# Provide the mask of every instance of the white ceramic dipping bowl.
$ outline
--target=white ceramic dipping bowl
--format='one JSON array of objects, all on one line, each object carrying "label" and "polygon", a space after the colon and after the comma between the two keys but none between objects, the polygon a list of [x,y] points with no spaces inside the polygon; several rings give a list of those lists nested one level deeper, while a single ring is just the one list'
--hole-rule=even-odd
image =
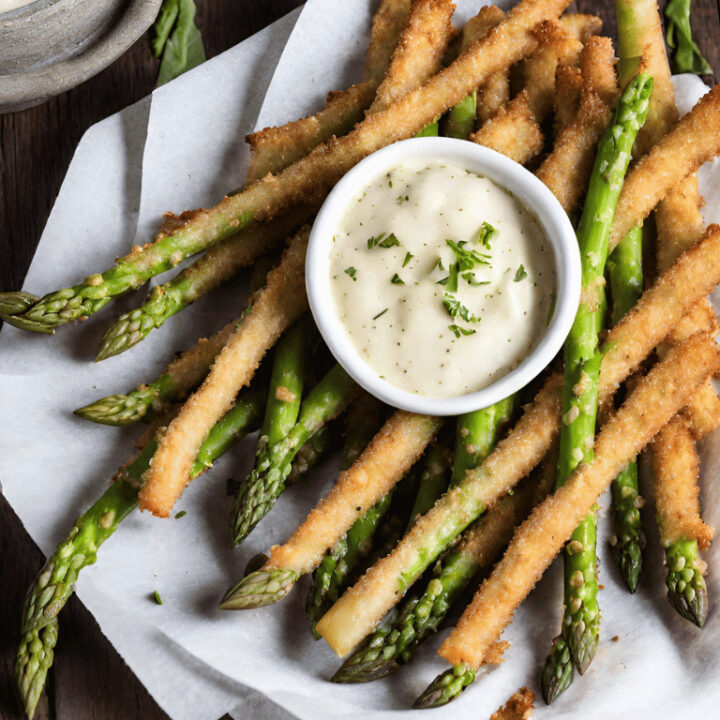
[{"label": "white ceramic dipping bowl", "polygon": [[[427,137],[405,140],[388,146],[368,156],[346,173],[329,194],[318,214],[311,231],[306,260],[306,285],[311,311],[324,340],[337,360],[354,380],[370,393],[389,405],[416,413],[444,416],[457,415],[487,407],[511,395],[529,383],[549,364],[561,347],[570,329],[578,307],[581,287],[581,263],[575,232],[564,210],[549,189],[530,172],[519,164],[492,150],[468,141],[447,138]],[[552,319],[529,355],[512,371],[481,390],[452,397],[431,397],[402,390],[383,379],[359,354],[338,316],[331,285],[330,258],[332,239],[349,205],[361,190],[392,167],[414,159],[433,161],[447,161],[491,179],[517,197],[535,217],[543,231],[552,250],[556,274],[556,303]]]}]

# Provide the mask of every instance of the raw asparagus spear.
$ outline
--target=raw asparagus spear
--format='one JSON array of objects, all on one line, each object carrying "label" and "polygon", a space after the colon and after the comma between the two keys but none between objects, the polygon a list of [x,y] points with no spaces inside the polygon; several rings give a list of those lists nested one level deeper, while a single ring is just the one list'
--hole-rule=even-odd
[{"label": "raw asparagus spear", "polygon": [[[649,75],[640,72],[628,85],[617,104],[613,119],[600,141],[577,234],[581,254],[583,292],[574,323],[564,346],[563,419],[561,429],[557,481],[559,487],[580,463],[592,461],[597,409],[597,387],[601,358],[598,336],[602,321],[600,309],[604,301],[604,272],[608,251],[608,240],[615,209],[636,136],[647,114],[653,82]],[[587,669],[597,649],[599,622],[595,557],[595,518],[592,512],[578,527],[568,543],[564,555],[564,593],[565,607],[561,631],[575,666],[581,674]],[[555,643],[546,664],[556,670],[543,672],[542,679],[568,676],[566,671],[556,671],[561,665],[561,643]],[[543,696],[552,701],[563,687],[557,682],[553,687],[543,686]]]},{"label": "raw asparagus spear", "polygon": [[288,236],[312,215],[313,209],[308,206],[299,207],[268,222],[250,227],[212,248],[204,255],[169,281],[152,289],[143,305],[124,314],[104,333],[96,358],[99,361],[121,353],[139,343],[153,330],[162,326],[168,319],[208,293],[252,263],[257,257],[284,238]]},{"label": "raw asparagus spear", "polygon": [[[71,532],[47,561],[27,595],[23,613],[22,636],[15,662],[15,677],[27,717],[32,717],[52,661],[52,651],[57,639],[57,616],[73,592],[74,584],[81,570],[96,562],[98,549],[115,531],[122,520],[135,509],[143,474],[148,467],[157,445],[152,440],[127,467],[122,468],[115,480],[100,497],[75,523]],[[256,389],[251,389],[241,397],[224,418],[214,426],[202,446],[192,470],[194,478],[211,466],[213,461],[253,428],[261,416],[264,392]]]},{"label": "raw asparagus spear", "polygon": [[[615,547],[618,564],[623,578],[631,593],[636,591],[643,562],[643,553],[646,543],[641,517],[635,504],[639,494],[637,461],[633,461],[614,479],[612,487],[613,532],[617,541]],[[636,303],[642,291],[643,286],[642,263],[642,226],[638,227],[630,231],[609,257],[607,263],[612,303],[611,325],[615,325]]]},{"label": "raw asparagus spear", "polygon": [[[75,414],[93,422],[115,426],[131,424],[147,418],[155,410],[162,409],[166,404],[182,400],[192,388],[201,382],[207,373],[215,357],[220,351],[229,337],[243,320],[244,315],[228,324],[208,338],[201,338],[195,346],[171,362],[157,379],[148,384],[144,384],[125,394],[116,394],[102,398],[82,408],[76,410]],[[250,294],[264,286],[267,274],[274,264],[272,256],[266,256],[256,261],[251,275],[250,286]]]},{"label": "raw asparagus spear", "polygon": [[300,447],[324,425],[344,411],[360,392],[358,387],[340,366],[336,365],[329,372],[312,390],[302,404],[298,421],[285,438],[274,444],[269,444],[259,451],[254,468],[235,499],[231,510],[230,529],[233,544],[239,544],[271,508],[286,486],[286,480],[292,468],[293,459]]},{"label": "raw asparagus spear", "polygon": [[39,301],[40,297],[24,292],[20,291],[18,292],[0,293],[0,316],[20,314],[31,307]]},{"label": "raw asparagus spear", "polygon": [[666,582],[668,589],[668,598],[673,608],[683,617],[702,629],[707,613],[708,599],[706,585],[701,569],[702,563],[700,559],[698,544],[697,540],[693,538],[682,538],[673,542],[665,549],[666,561],[668,571]]},{"label": "raw asparagus spear", "polygon": [[476,674],[475,670],[465,663],[460,663],[439,674],[426,689],[416,700],[412,706],[418,709],[428,709],[442,706],[453,700],[458,696],[474,681]]},{"label": "raw asparagus spear", "polygon": [[[393,493],[389,493],[357,520],[343,538],[329,551],[313,574],[313,581],[307,597],[305,609],[311,632],[316,639],[320,638],[315,631],[315,625],[327,608],[339,595],[347,580],[349,573],[355,569],[360,560],[368,555],[374,534],[380,522],[389,509]],[[372,396],[364,394],[353,405],[348,413],[347,424],[348,428],[342,454],[341,469],[345,470],[350,467],[368,444],[381,424],[381,404]]]},{"label": "raw asparagus spear", "polygon": [[[398,618],[391,627],[376,631],[359,649],[349,656],[332,679],[336,682],[351,683],[366,682],[386,676],[411,660],[421,642],[437,631],[454,601],[480,569],[492,561],[509,538],[518,519],[529,503],[529,490],[524,488],[511,496],[502,499],[491,514],[480,519],[465,533],[459,545],[445,557],[439,560],[427,585],[408,596],[403,602]],[[456,450],[455,459],[456,477],[462,480],[467,470],[478,466],[492,450],[503,425],[509,421],[514,403],[510,398],[486,409],[467,414],[457,419],[457,445],[463,444],[462,453]],[[464,446],[471,443],[473,449],[468,453]]]}]

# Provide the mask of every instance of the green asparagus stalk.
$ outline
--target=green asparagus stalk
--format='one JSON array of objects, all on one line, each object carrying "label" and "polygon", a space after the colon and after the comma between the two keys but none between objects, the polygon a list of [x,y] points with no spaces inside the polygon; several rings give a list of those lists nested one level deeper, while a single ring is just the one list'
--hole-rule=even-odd
[{"label": "green asparagus stalk", "polygon": [[[202,337],[195,346],[171,362],[157,379],[148,384],[144,384],[125,394],[118,394],[107,396],[75,411],[77,415],[93,422],[115,426],[127,425],[149,418],[154,411],[161,411],[169,404],[182,400],[190,390],[201,382],[207,373],[214,359],[223,347],[230,336],[243,320],[244,314],[206,339]],[[250,290],[251,294],[264,286],[267,274],[274,265],[273,256],[266,256],[259,259],[253,267],[250,282]]]},{"label": "green asparagus stalk", "polygon": [[[623,578],[630,592],[634,593],[637,589],[643,562],[643,553],[646,543],[641,517],[635,506],[639,494],[637,461],[633,461],[616,477],[612,484],[612,503],[614,536],[617,540],[615,546],[617,561]],[[642,266],[642,227],[638,226],[629,232],[608,258],[607,266],[612,301],[611,324],[615,325],[634,306],[642,292],[643,283]]]},{"label": "green asparagus stalk", "polygon": [[333,425],[323,427],[308,440],[300,449],[294,458],[293,465],[291,472],[287,479],[286,484],[289,485],[295,482],[300,478],[306,475],[311,469],[322,461],[336,446],[336,442],[338,433],[334,432]]},{"label": "green asparagus stalk", "polygon": [[[493,561],[509,539],[516,524],[528,508],[533,487],[526,487],[500,500],[492,512],[479,520],[466,532],[458,546],[436,564],[432,577],[426,585],[407,596],[392,627],[376,631],[361,647],[348,657],[332,679],[334,682],[351,683],[366,682],[386,676],[411,660],[420,644],[437,631],[453,603],[479,571]],[[457,445],[474,444],[471,452],[464,451],[455,454],[455,466],[460,465],[460,471],[455,474],[462,480],[466,470],[479,466],[493,449],[502,425],[509,422],[514,402],[508,398],[487,409],[473,412],[458,418]]]},{"label": "green asparagus stalk", "polygon": [[[641,72],[628,85],[618,102],[613,119],[600,142],[577,234],[582,264],[582,294],[579,309],[564,348],[563,416],[556,485],[561,486],[580,462],[592,462],[597,408],[597,386],[601,357],[598,336],[602,321],[600,309],[604,301],[604,273],[608,250],[608,239],[616,206],[636,135],[646,116],[653,84],[651,76]],[[564,593],[565,607],[561,634],[568,647],[572,661],[581,674],[587,669],[597,649],[599,626],[598,592],[595,545],[596,537],[594,513],[590,513],[573,533],[564,553]],[[546,663],[554,671],[545,670],[541,678],[567,677],[568,673],[561,669],[561,644],[556,642]],[[555,683],[553,687],[543,686],[543,696],[551,702],[564,687],[562,683]]]},{"label": "green asparagus stalk", "polygon": [[476,671],[465,663],[460,663],[439,674],[418,698],[414,701],[413,707],[419,709],[426,709],[439,707],[450,702],[460,695],[475,679]]},{"label": "green asparagus stalk", "polygon": [[140,342],[153,330],[162,326],[168,319],[234,276],[243,268],[253,263],[256,258],[290,234],[313,214],[314,209],[309,206],[300,206],[266,223],[259,223],[245,229],[210,249],[194,263],[166,283],[156,286],[149,294],[143,305],[122,315],[103,335],[96,359],[100,361],[123,352]]},{"label": "green asparagus stalk", "polygon": [[[323,559],[313,575],[313,581],[306,600],[305,610],[311,632],[315,639],[320,639],[314,627],[329,605],[337,599],[348,580],[349,575],[355,570],[360,561],[369,555],[373,537],[382,519],[389,510],[393,492],[383,498],[352,525],[344,537],[339,540]],[[352,465],[372,439],[381,424],[381,404],[372,396],[364,394],[351,406],[347,419],[347,431],[342,453],[341,469],[346,470]]]},{"label": "green asparagus stalk", "polygon": [[668,590],[668,598],[672,606],[680,615],[702,629],[707,614],[708,602],[706,584],[701,569],[701,564],[697,540],[693,538],[682,538],[673,542],[665,549],[666,561],[668,571],[666,582]]},{"label": "green asparagus stalk", "polygon": [[14,315],[24,312],[39,301],[39,297],[26,292],[18,291],[20,292],[0,293],[0,317],[7,315]]},{"label": "green asparagus stalk", "polygon": [[[53,648],[57,640],[57,617],[72,593],[78,576],[82,569],[96,562],[99,548],[115,531],[124,518],[136,508],[139,489],[156,448],[156,441],[151,441],[128,466],[121,469],[115,480],[100,497],[75,523],[69,535],[49,558],[28,593],[23,611],[22,636],[15,662],[15,677],[27,717],[32,718],[53,658]],[[201,448],[192,469],[192,477],[196,477],[212,465],[213,461],[249,432],[261,417],[264,392],[251,389],[240,398],[226,416],[214,426]]]},{"label": "green asparagus stalk", "polygon": [[286,436],[277,443],[265,445],[258,453],[255,466],[233,502],[230,520],[230,531],[233,544],[239,544],[271,508],[286,486],[286,480],[291,471],[293,459],[301,446],[306,442],[324,425],[342,413],[361,391],[340,366],[336,365],[313,389],[302,403],[298,421]]},{"label": "green asparagus stalk", "polygon": [[258,442],[258,453],[268,445],[273,445],[285,438],[295,425],[299,415],[313,335],[313,327],[308,318],[304,317],[293,325],[284,335],[278,343],[275,352],[263,424]]},{"label": "green asparagus stalk", "polygon": [[443,136],[460,139],[466,139],[474,131],[477,112],[477,92],[473,92],[455,106],[449,110],[443,119]]},{"label": "green asparagus stalk", "polygon": [[435,502],[447,489],[449,482],[449,468],[445,450],[441,443],[434,441],[425,453],[424,466],[420,476],[418,490],[409,518],[408,529],[414,524],[418,517],[423,515],[433,506]]},{"label": "green asparagus stalk", "polygon": [[439,119],[432,122],[427,124],[424,128],[417,133],[415,137],[431,137],[439,135]]}]

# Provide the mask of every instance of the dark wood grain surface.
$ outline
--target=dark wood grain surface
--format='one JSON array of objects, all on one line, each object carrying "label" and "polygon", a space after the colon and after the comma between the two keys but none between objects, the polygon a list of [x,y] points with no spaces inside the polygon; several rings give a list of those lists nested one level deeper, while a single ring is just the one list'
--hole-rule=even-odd
[{"label": "dark wood grain surface", "polygon": [[[19,289],[78,141],[88,127],[148,94],[153,88],[158,68],[144,37],[107,70],[77,88],[34,108],[0,117],[0,291]],[[166,717],[105,638],[93,618],[76,598],[71,599],[61,617],[61,639],[46,690],[36,716],[40,720],[144,720]],[[44,559],[5,500],[0,494],[0,720],[18,720],[23,717],[14,696],[12,666],[24,591]],[[209,58],[229,48],[299,5],[300,0],[198,0],[198,19]],[[720,24],[717,0],[694,0],[693,27],[698,44],[716,72],[720,69]],[[578,11],[599,13],[604,19],[606,32],[615,36],[614,0],[580,0],[576,4]],[[0,407],[0,413],[14,412],[12,408]]]}]

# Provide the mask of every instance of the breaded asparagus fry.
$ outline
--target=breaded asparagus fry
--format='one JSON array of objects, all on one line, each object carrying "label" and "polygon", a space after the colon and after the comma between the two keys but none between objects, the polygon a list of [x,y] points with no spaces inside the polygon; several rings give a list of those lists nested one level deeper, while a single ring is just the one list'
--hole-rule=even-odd
[{"label": "breaded asparagus fry", "polygon": [[190,466],[209,430],[229,408],[238,391],[250,381],[261,359],[285,330],[307,310],[307,299],[304,286],[304,263],[309,231],[306,227],[292,239],[279,265],[268,274],[267,285],[251,299],[250,310],[241,325],[232,333],[223,349],[216,358],[210,372],[199,389],[192,395],[159,439],[158,448],[145,478],[146,482],[139,495],[139,507],[161,517],[166,517],[190,480]]},{"label": "breaded asparagus fry", "polygon": [[[433,509],[421,519],[388,556],[380,561],[330,609],[317,628],[338,654],[345,654],[366,635],[399,599],[406,586],[451,540],[461,530],[483,509],[483,503],[492,502],[516,484],[547,452],[560,427],[559,409],[561,377],[557,374],[548,380],[544,388],[508,436],[477,470],[470,472],[466,482],[440,499]],[[720,281],[720,228],[713,226],[704,241],[685,255],[644,294],[636,306],[608,335],[599,382],[599,401],[607,401],[621,384],[653,350],[683,314],[712,287]],[[455,511],[464,503],[473,510],[464,515]],[[458,518],[459,530],[447,519],[451,516]]]},{"label": "breaded asparagus fry", "polygon": [[416,415],[397,410],[387,421],[353,465],[339,476],[338,480],[330,492],[308,516],[288,541],[271,549],[266,568],[286,568],[300,574],[308,572],[315,568],[327,550],[347,531],[354,521],[384,496],[413,464],[419,457],[442,425],[442,420],[430,416]]},{"label": "breaded asparagus fry", "polygon": [[537,177],[543,181],[554,194],[568,214],[574,212],[585,191],[592,167],[595,147],[611,116],[611,110],[595,93],[584,91],[574,120],[561,131],[556,140],[553,149],[536,172]]},{"label": "breaded asparagus fry", "polygon": [[597,437],[594,462],[579,467],[562,487],[535,509],[516,533],[503,558],[483,584],[456,627],[440,649],[439,654],[453,665],[465,663],[476,670],[483,663],[487,652],[510,620],[516,608],[527,595],[568,539],[576,525],[591,509],[597,498],[629,460],[633,459],[683,405],[692,391],[720,366],[720,351],[707,336],[698,335],[676,348],[643,379]]},{"label": "breaded asparagus fry", "polygon": [[632,227],[642,222],[652,209],[687,176],[695,171],[704,163],[720,153],[720,85],[716,85],[713,89],[700,99],[691,112],[686,115],[638,161],[627,176],[617,208],[610,240],[612,250]]},{"label": "breaded asparagus fry", "polygon": [[699,463],[693,438],[683,417],[679,414],[659,432],[652,445],[654,451],[652,455],[656,508],[661,539],[664,546],[683,537],[695,539],[702,550],[708,549],[714,531],[704,523],[700,516],[699,489],[698,485]]},{"label": "breaded asparagus fry", "polygon": [[407,20],[410,10],[411,0],[381,0],[373,18],[369,46],[366,54],[365,71],[366,78],[375,87],[381,82],[390,63],[391,58]]},{"label": "breaded asparagus fry", "polygon": [[563,127],[556,140],[553,150],[543,162],[536,174],[552,191],[568,214],[574,211],[585,191],[595,157],[595,148],[611,117],[615,102],[617,83],[615,79],[611,44],[600,38],[590,37],[584,46],[581,55],[581,70],[582,82],[579,105],[573,121]]},{"label": "breaded asparagus fry", "polygon": [[589,38],[584,45],[580,60],[580,68],[582,77],[587,81],[590,90],[594,92],[610,107],[614,107],[618,94],[618,82],[615,70],[615,56],[611,38],[594,36]]},{"label": "breaded asparagus fry", "polygon": [[[497,110],[509,101],[510,95],[509,68],[507,68],[490,76],[477,91],[477,122],[482,125],[486,120],[494,115]],[[497,5],[486,5],[481,8],[477,15],[467,21],[463,28],[461,50],[465,51],[475,42],[482,39],[503,20],[505,14]]]},{"label": "breaded asparagus fry", "polygon": [[439,70],[441,61],[452,32],[451,19],[455,6],[452,0],[412,0],[409,17],[397,44],[384,79],[380,84],[368,114],[374,113],[386,108],[394,102],[418,87]]},{"label": "breaded asparagus fry", "polygon": [[[644,292],[637,304],[609,333],[605,345],[606,349],[601,368],[600,382],[613,393],[627,376],[626,363],[634,369],[649,352],[648,345],[657,346],[685,314],[720,281],[720,226],[709,225],[700,243],[680,257],[673,266],[660,276],[654,285]],[[601,392],[600,398],[601,404],[609,398]]]},{"label": "breaded asparagus fry", "polygon": [[553,126],[555,138],[559,136],[562,131],[572,122],[577,113],[580,101],[583,80],[579,69],[561,63],[556,70]]},{"label": "breaded asparagus fry", "polygon": [[542,122],[552,111],[556,71],[559,63],[574,65],[579,58],[583,46],[579,39],[575,38],[557,22],[545,21],[534,30],[541,46],[523,62],[523,87],[527,93],[529,106],[538,122]]},{"label": "breaded asparagus fry", "polygon": [[501,108],[476,132],[470,135],[469,140],[488,147],[507,156],[521,164],[525,164],[542,151],[544,144],[542,131],[534,115],[529,106],[527,91],[523,90],[520,94],[513,99],[507,106]]},{"label": "breaded asparagus fry", "polygon": [[687,406],[683,409],[683,413],[689,422],[689,428],[696,440],[700,439],[717,428],[720,424],[720,419],[718,411],[718,397],[710,380],[706,380],[694,394]]},{"label": "breaded asparagus fry", "polygon": [[578,13],[567,13],[560,17],[558,21],[562,28],[573,35],[577,39],[583,43],[591,36],[599,34],[602,27],[602,19],[597,15]]},{"label": "breaded asparagus fry", "polygon": [[691,174],[675,186],[672,192],[655,208],[655,217],[659,235],[662,239],[658,242],[657,253],[658,268],[662,272],[674,262],[678,256],[697,243],[704,230],[704,221],[699,209],[705,204],[700,194],[696,174]]},{"label": "breaded asparagus fry", "polygon": [[260,179],[269,173],[276,173],[307,154],[318,145],[327,141],[334,136],[345,135],[364,117],[364,113],[371,103],[375,94],[375,87],[370,81],[354,85],[343,91],[335,91],[328,94],[324,108],[315,114],[277,127],[269,127],[246,136],[246,142],[250,145],[251,157],[247,175],[247,183]]},{"label": "breaded asparagus fry", "polygon": [[316,629],[338,655],[344,656],[367,635],[444,548],[492,503],[505,494],[540,462],[558,431],[560,422],[560,378],[554,375],[546,383],[534,402],[528,406],[518,423],[477,470],[468,471],[465,481],[445,494],[426,515],[420,518],[389,555],[379,561],[351,588],[334,605],[319,622]]}]

